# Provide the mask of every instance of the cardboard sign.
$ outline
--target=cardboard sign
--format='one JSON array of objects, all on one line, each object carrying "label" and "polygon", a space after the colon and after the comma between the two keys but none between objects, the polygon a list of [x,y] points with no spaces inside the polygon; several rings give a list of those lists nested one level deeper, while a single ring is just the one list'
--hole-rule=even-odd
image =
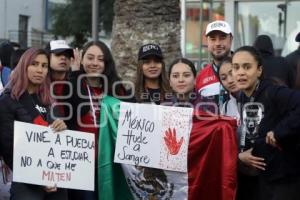
[{"label": "cardboard sign", "polygon": [[13,181],[18,182],[48,186],[55,186],[62,188],[66,188],[88,190],[94,190],[95,152],[95,143],[94,134],[67,130],[54,134],[51,128],[33,124],[15,121],[14,126],[14,147],[13,170]]},{"label": "cardboard sign", "polygon": [[114,162],[161,169],[185,172],[187,171],[187,153],[192,122],[192,108],[173,107],[148,104],[134,104],[121,102],[120,107],[120,114],[118,124],[118,133],[114,158]]}]

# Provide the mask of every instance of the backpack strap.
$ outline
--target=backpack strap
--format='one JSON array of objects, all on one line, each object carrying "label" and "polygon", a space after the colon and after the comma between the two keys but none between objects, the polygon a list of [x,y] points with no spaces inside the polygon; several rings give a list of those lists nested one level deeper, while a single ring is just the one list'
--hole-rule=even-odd
[{"label": "backpack strap", "polygon": [[225,108],[225,112],[227,115],[228,105],[229,100],[228,100],[224,103]]},{"label": "backpack strap", "polygon": [[9,78],[11,71],[12,70],[8,67],[4,66],[1,71],[1,78],[3,86],[3,87],[9,82]]}]

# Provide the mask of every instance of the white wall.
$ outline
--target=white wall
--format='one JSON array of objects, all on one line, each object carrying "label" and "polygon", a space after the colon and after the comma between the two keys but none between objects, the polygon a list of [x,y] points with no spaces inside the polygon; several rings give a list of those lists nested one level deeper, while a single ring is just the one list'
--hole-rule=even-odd
[{"label": "white wall", "polygon": [[7,17],[6,10],[6,2],[9,0],[0,0],[0,14],[1,12],[0,17],[1,15],[0,20],[0,39],[3,38],[5,38],[6,28],[6,15]]},{"label": "white wall", "polygon": [[45,13],[44,10],[44,0],[0,0],[0,38],[3,38],[8,39],[9,36],[8,31],[12,30],[16,31],[19,30],[19,15],[24,15],[29,16],[28,27],[28,31],[32,31],[32,28],[37,29],[41,31],[44,30]]}]

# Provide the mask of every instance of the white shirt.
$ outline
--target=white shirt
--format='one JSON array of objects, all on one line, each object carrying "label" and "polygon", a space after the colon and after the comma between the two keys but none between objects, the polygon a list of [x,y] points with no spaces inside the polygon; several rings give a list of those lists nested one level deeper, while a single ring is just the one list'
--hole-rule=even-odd
[{"label": "white shirt", "polygon": [[236,98],[231,95],[230,94],[230,99],[224,103],[221,109],[221,114],[223,115],[232,117],[236,119],[239,125],[240,118],[240,115],[238,107],[238,104]]}]

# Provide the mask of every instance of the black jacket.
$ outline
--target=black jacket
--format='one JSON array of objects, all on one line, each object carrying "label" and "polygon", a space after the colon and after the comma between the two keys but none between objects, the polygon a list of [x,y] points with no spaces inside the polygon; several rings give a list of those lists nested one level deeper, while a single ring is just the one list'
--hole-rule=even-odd
[{"label": "black jacket", "polygon": [[287,61],[294,71],[295,72],[294,77],[295,75],[295,80],[296,80],[294,88],[299,89],[300,89],[300,79],[299,81],[300,73],[300,47],[299,45],[298,49],[287,55],[286,58]]},{"label": "black jacket", "polygon": [[[81,103],[85,104],[89,104],[88,94],[86,86],[83,83],[83,81],[78,82],[78,79],[80,75],[84,74],[84,72],[82,71],[74,71],[69,74],[69,80],[71,84],[72,85],[69,86],[73,88],[65,87],[64,88],[64,96],[68,96],[70,97],[64,100],[72,106],[69,107],[65,106],[65,115],[68,116],[70,115],[71,117],[70,119],[65,121],[69,130],[76,130],[78,129],[77,116],[77,110],[79,106]],[[82,106],[81,109],[81,113],[80,111],[81,116],[84,115],[88,112],[89,112],[90,108],[89,106]],[[78,94],[78,87],[81,94],[82,95],[86,97],[87,98],[80,98],[80,94]],[[80,85],[77,84],[79,83]]]},{"label": "black jacket", "polygon": [[[0,98],[0,151],[6,163],[12,170],[13,162],[13,149],[14,127],[14,122],[15,120],[23,122],[32,123],[35,121],[40,114],[35,108],[30,95],[26,92],[20,97],[19,101],[13,100],[10,96],[10,91],[4,91]],[[50,123],[53,121],[50,116],[49,107],[45,106],[48,112],[46,120]]]},{"label": "black jacket", "polygon": [[297,70],[297,66],[300,62],[300,47],[299,45],[298,49],[292,52],[286,56],[286,58],[288,62],[293,68],[295,70]]},{"label": "black jacket", "polygon": [[[69,103],[72,105],[69,107],[65,106],[65,111],[64,109],[65,116],[69,116],[70,114],[70,119],[65,121],[69,130],[78,130],[79,125],[78,124],[78,119],[79,119],[90,111],[90,102],[86,80],[84,75],[87,74],[82,70],[78,70],[80,71],[72,71],[69,76],[69,80],[72,88],[71,89],[68,87],[64,87],[64,96],[69,96],[69,98],[66,98],[64,102]],[[118,96],[113,96],[115,97],[119,99],[124,100],[121,98],[126,96],[127,92],[123,87],[120,87],[119,91],[115,92]],[[108,92],[107,93],[102,95],[113,95]]]},{"label": "black jacket", "polygon": [[265,78],[271,78],[277,80],[279,83],[284,84],[291,88],[293,88],[295,83],[295,71],[285,58],[281,57],[276,57],[274,53],[274,50],[272,42],[269,36],[263,35],[259,35],[256,39],[254,43],[254,47],[260,52],[263,58],[263,74]]},{"label": "black jacket", "polygon": [[[254,102],[259,102],[264,106],[263,117],[259,125],[258,132],[259,137],[255,142],[253,151],[253,155],[265,158],[265,161],[267,165],[266,170],[261,173],[269,180],[273,180],[287,177],[300,176],[300,119],[300,92],[295,91],[283,86],[278,86],[274,85],[270,82],[265,80],[260,82],[259,86],[254,93]],[[265,139],[268,131],[273,131],[276,139],[281,147],[281,149],[273,147],[270,145],[266,144]],[[247,102],[250,100],[243,93],[240,100],[243,105]]]}]

